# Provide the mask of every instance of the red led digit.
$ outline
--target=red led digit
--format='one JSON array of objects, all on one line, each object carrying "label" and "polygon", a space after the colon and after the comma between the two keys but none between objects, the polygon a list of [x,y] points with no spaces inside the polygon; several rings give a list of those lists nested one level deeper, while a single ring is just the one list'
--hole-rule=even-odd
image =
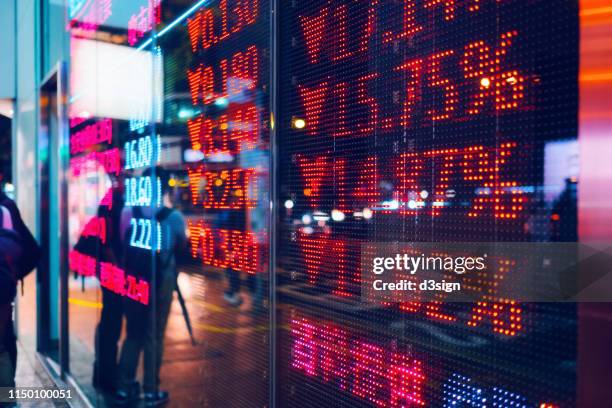
[{"label": "red led digit", "polygon": [[194,71],[187,70],[187,77],[193,106],[197,106],[201,104],[207,104],[213,102],[216,96],[214,92],[214,79],[213,68],[202,64],[200,64]]},{"label": "red led digit", "polygon": [[341,4],[336,7],[333,12],[333,18],[334,36],[332,57],[332,61],[339,61],[350,57],[355,53],[348,50],[348,25],[347,18],[348,8],[346,4]]},{"label": "red led digit", "polygon": [[476,327],[482,324],[485,319],[489,322],[493,331],[501,335],[508,336],[516,336],[519,332],[523,331],[522,312],[522,308],[515,301],[503,299],[495,302],[491,302],[483,301],[479,302],[473,307],[470,319],[466,324],[471,327]]},{"label": "red led digit", "polygon": [[454,54],[453,50],[446,51],[437,53],[429,57],[428,62],[429,88],[441,88],[444,95],[444,107],[441,113],[432,109],[427,112],[433,121],[447,120],[451,118],[455,111],[459,101],[456,86],[452,83],[450,79],[441,76],[441,60]]},{"label": "red led digit", "polygon": [[339,82],[333,87],[334,103],[336,110],[334,124],[334,130],[332,134],[335,137],[349,136],[352,132],[347,127],[347,110],[348,88],[348,84],[345,82]]},{"label": "red led digit", "polygon": [[416,23],[416,5],[414,0],[404,0],[403,9],[403,29],[401,33],[396,33],[389,31],[383,33],[383,43],[388,43],[399,40],[408,40],[418,32],[422,31],[423,27]]},{"label": "red led digit", "polygon": [[200,249],[201,234],[202,226],[202,222],[194,223],[190,220],[188,220],[189,242],[190,240],[191,257],[196,258],[198,254],[198,250]]},{"label": "red led digit", "polygon": [[298,85],[298,91],[303,107],[306,120],[306,128],[309,134],[313,135],[317,135],[319,130],[319,125],[328,90],[328,82],[325,81],[313,87],[307,87]]},{"label": "red led digit", "polygon": [[260,115],[256,106],[252,105],[245,108],[240,108],[230,113],[230,120],[233,125],[230,131],[230,139],[237,144],[236,152],[239,152],[244,149],[255,149],[258,141],[258,135],[261,128]]},{"label": "red led digit", "polygon": [[357,103],[365,107],[369,111],[364,117],[363,122],[359,121],[357,123],[357,129],[361,135],[369,135],[374,133],[378,126],[379,105],[376,98],[368,95],[367,87],[370,80],[374,80],[380,76],[376,73],[372,73],[361,77],[357,80]]},{"label": "red led digit", "polygon": [[458,163],[457,162],[460,156],[456,156],[460,153],[460,149],[442,149],[438,150],[433,150],[425,153],[425,156],[430,158],[432,167],[437,170],[434,175],[434,191],[432,192],[431,205],[431,212],[432,216],[439,216],[445,204],[447,191],[450,187],[451,178],[458,169],[456,169]]},{"label": "red led digit", "polygon": [[350,297],[351,295],[348,290],[348,270],[346,262],[346,245],[344,241],[338,240],[333,240],[332,249],[332,253],[330,254],[334,260],[334,264],[333,269],[335,273],[334,279],[336,283],[336,286],[334,290],[334,294],[345,297]]},{"label": "red led digit", "polygon": [[430,9],[435,8],[439,5],[442,5],[444,10],[445,20],[450,20],[454,19],[455,15],[455,9],[456,7],[455,0],[427,0],[424,5],[425,7]]},{"label": "red led digit", "polygon": [[259,66],[258,51],[255,46],[249,46],[245,52],[238,52],[233,55],[231,63],[232,80],[235,83],[228,87],[228,95],[234,95],[238,94],[244,90],[254,90],[258,82],[259,72]]},{"label": "red led digit", "polygon": [[204,173],[203,178],[205,182],[205,196],[203,204],[204,208],[217,208],[226,209],[228,208],[227,203],[231,187],[231,175],[229,170],[225,170],[218,172],[208,171]]},{"label": "red led digit", "polygon": [[376,156],[371,156],[367,158],[365,162],[360,164],[359,168],[362,169],[359,173],[359,180],[358,178],[356,189],[353,194],[357,201],[363,203],[367,208],[376,205],[380,199],[380,194],[378,176],[378,161]]},{"label": "red led digit", "polygon": [[327,247],[329,238],[326,234],[320,234],[316,237],[309,234],[302,233],[298,233],[297,239],[298,245],[301,250],[304,263],[306,269],[308,282],[311,284],[316,284],[320,274],[323,257],[322,247],[323,248]]},{"label": "red led digit", "polygon": [[230,245],[231,243],[232,258],[231,263],[234,269],[248,273],[253,274],[257,273],[259,264],[259,247],[255,233],[237,230],[233,230],[230,232],[231,240]]},{"label": "red led digit", "polygon": [[228,37],[229,36],[228,23],[228,6],[227,4],[228,0],[220,0],[219,7],[219,9],[221,17],[221,31],[220,40],[222,40]]},{"label": "red led digit", "polygon": [[373,35],[375,34],[377,26],[376,23],[377,18],[378,0],[371,0],[370,5],[368,9],[368,14],[366,24],[364,28],[364,32],[362,37],[359,52],[367,52]]},{"label": "red led digit", "polygon": [[199,194],[201,185],[203,166],[199,166],[194,169],[189,167],[187,168],[188,174],[189,183],[192,199],[192,203],[194,206],[198,204],[200,198]]},{"label": "red led digit", "polygon": [[423,62],[420,58],[416,60],[407,62],[394,69],[396,71],[407,71],[411,78],[406,81],[406,95],[404,103],[404,107],[400,122],[401,126],[405,126],[405,127],[413,125],[412,120],[412,113],[415,106],[421,99],[420,88]]},{"label": "red led digit", "polygon": [[420,194],[418,194],[421,190],[419,186],[419,179],[424,168],[423,161],[417,153],[402,153],[395,165],[395,172],[398,183],[399,193],[401,200],[413,204],[407,209],[402,209],[401,212],[404,215],[416,215],[416,209],[421,207],[424,203]]},{"label": "red led digit", "polygon": [[321,190],[323,179],[328,176],[329,172],[330,162],[329,157],[325,156],[317,156],[313,159],[310,159],[303,156],[297,156],[297,165],[305,187],[303,192],[307,199],[311,208],[317,209],[319,206],[321,195]]},{"label": "red led digit", "polygon": [[254,23],[258,17],[259,9],[259,0],[238,0],[237,6],[235,12],[238,17],[236,26],[232,30],[233,33],[236,33],[246,26]]}]

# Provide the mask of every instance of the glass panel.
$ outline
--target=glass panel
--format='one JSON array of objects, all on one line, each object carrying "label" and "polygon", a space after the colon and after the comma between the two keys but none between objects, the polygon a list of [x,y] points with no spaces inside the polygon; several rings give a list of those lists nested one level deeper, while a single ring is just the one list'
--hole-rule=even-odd
[{"label": "glass panel", "polygon": [[[189,9],[177,1],[162,2],[162,21],[157,40],[164,62],[163,121],[156,127],[164,142],[164,167],[170,171],[175,203],[185,217],[190,241],[180,268],[179,282],[191,319],[197,346],[191,346],[181,308],[175,303],[171,312],[165,347],[166,361],[161,373],[162,383],[172,391],[172,402],[180,406],[244,406],[263,407],[268,405],[269,353],[269,327],[267,310],[269,205],[269,94],[270,38],[269,3],[265,0],[194,1]],[[181,23],[173,27],[172,20]]]},{"label": "glass panel", "polygon": [[[95,378],[101,392],[116,388],[128,394],[137,394],[132,382],[137,380],[145,393],[167,389],[173,406],[264,406],[268,404],[269,359],[268,294],[269,168],[269,5],[267,1],[174,1],[140,0],[117,2],[97,0],[92,2],[72,1],[69,12],[71,35],[71,168],[69,176],[70,264],[75,276],[70,285],[71,372],[94,401],[101,402],[110,392],[96,394],[90,382]],[[136,370],[141,354],[145,360],[142,369]]]},{"label": "glass panel", "polygon": [[[70,138],[70,167],[68,176],[69,266],[73,274],[69,284],[70,372],[94,403],[111,396],[125,381],[119,370],[120,349],[126,311],[150,304],[150,270],[138,276],[125,268],[123,260],[128,252],[125,238],[131,221],[131,211],[124,208],[130,184],[155,163],[153,150],[158,148],[155,134],[154,91],[160,87],[154,75],[159,57],[151,48],[138,50],[128,43],[128,12],[146,6],[147,2],[136,0],[118,3],[107,0],[69,2],[70,56],[71,63],[69,112]],[[142,195],[150,197],[147,206],[156,207],[158,196],[156,189],[153,201],[149,187]],[[140,256],[151,259],[153,255],[150,249]],[[139,194],[144,186],[136,182]]]},{"label": "glass panel", "polygon": [[495,291],[484,293],[479,303],[446,303],[443,295],[433,302],[392,303],[385,307],[370,304],[360,299],[360,244],[370,242],[576,241],[578,9],[575,1],[338,1],[281,1],[279,80],[279,223],[278,258],[279,290],[278,329],[279,406],[478,406],[482,405],[561,406],[575,404],[576,320],[575,304],[521,304],[499,297]]}]

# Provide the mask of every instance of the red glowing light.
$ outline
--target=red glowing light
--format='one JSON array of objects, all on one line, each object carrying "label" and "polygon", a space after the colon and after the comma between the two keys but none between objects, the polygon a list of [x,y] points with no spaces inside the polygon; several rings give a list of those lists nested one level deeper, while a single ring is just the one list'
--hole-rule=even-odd
[{"label": "red glowing light", "polygon": [[383,33],[383,43],[388,43],[400,40],[407,40],[419,32],[424,28],[416,23],[416,6],[414,0],[404,0],[403,13],[403,29],[400,33],[396,33],[389,31]]},{"label": "red glowing light", "polygon": [[103,143],[112,144],[112,119],[106,119],[87,126],[83,129],[75,132],[70,136],[70,154],[76,154],[81,153],[98,144]]},{"label": "red glowing light", "polygon": [[473,327],[479,326],[486,318],[492,326],[493,331],[499,334],[512,337],[517,335],[517,333],[523,330],[522,313],[522,308],[514,300],[504,300],[496,302],[479,302],[473,307],[471,317],[467,324],[468,326]]},{"label": "red glowing light", "polygon": [[380,194],[378,176],[378,160],[376,156],[371,156],[366,159],[361,168],[356,188],[353,194],[356,200],[363,203],[367,208],[375,205],[380,201]]},{"label": "red glowing light", "polygon": [[443,5],[444,12],[445,16],[445,20],[452,20],[455,16],[455,6],[456,8],[455,0],[429,0],[424,4],[425,8],[434,8],[439,5]]},{"label": "red glowing light", "polygon": [[[401,215],[416,215],[422,212],[425,207],[434,216],[440,216],[444,210],[448,192],[457,184],[470,183],[471,206],[466,215],[470,217],[480,217],[490,213],[496,218],[507,220],[516,220],[525,210],[528,200],[525,192],[516,181],[502,177],[503,170],[509,165],[517,144],[513,142],[505,142],[496,147],[472,146],[462,148],[429,150],[421,153],[412,152],[399,154],[398,158],[391,161],[393,177],[388,180],[396,187],[395,197],[401,205],[398,210]],[[351,168],[360,169],[358,179],[354,188],[349,191],[347,179],[346,158],[332,158],[326,155],[311,156],[297,155],[295,160],[303,183],[303,192],[311,209],[319,210],[323,199],[328,197],[322,192],[327,180],[335,186],[333,204],[342,210],[363,208],[364,203],[374,205],[380,197],[378,183],[380,170],[376,156],[371,156],[363,162],[353,162]],[[429,188],[432,175],[435,183],[433,191],[424,196],[420,192]]]},{"label": "red glowing light", "polygon": [[472,96],[467,112],[472,115],[479,114],[484,108],[487,102],[493,105],[496,111],[502,111],[518,108],[520,101],[524,98],[525,84],[525,78],[516,70],[504,70],[501,65],[502,60],[518,35],[516,31],[502,33],[496,49],[492,49],[490,45],[482,41],[472,42],[465,47],[461,64],[463,66],[464,76],[466,80],[476,81],[480,90]]},{"label": "red glowing light", "polygon": [[121,296],[125,296],[137,302],[148,305],[149,301],[149,283],[143,280],[137,280],[136,277],[129,275],[122,269],[112,263],[104,262],[100,262],[100,282],[101,286]]},{"label": "red glowing light", "polygon": [[[203,165],[197,168],[188,170],[190,188],[192,193],[192,203],[195,205],[202,204],[204,208],[211,209],[232,209],[255,208],[257,204],[253,197],[257,197],[257,186],[254,168],[237,168],[229,170],[215,171],[204,171]],[[201,185],[203,181],[205,191],[201,191]]]},{"label": "red glowing light", "polygon": [[128,43],[133,46],[148,32],[152,30],[156,25],[161,23],[161,0],[148,0],[148,4],[147,7],[142,6],[137,14],[132,15],[128,23]]},{"label": "red glowing light", "polygon": [[328,88],[328,82],[323,82],[318,85],[310,88],[298,85],[298,92],[302,101],[303,106],[306,119],[307,130],[312,135],[317,135],[319,128],[319,126]]},{"label": "red glowing light", "polygon": [[112,187],[107,190],[107,191],[103,197],[100,201],[100,206],[102,207],[106,207],[109,211],[112,210],[113,202],[113,189]]},{"label": "red glowing light", "polygon": [[87,223],[82,231],[81,236],[86,237],[94,237],[99,239],[104,244],[106,244],[107,233],[106,224],[106,219],[103,217],[92,217]]},{"label": "red glowing light", "polygon": [[81,253],[75,250],[71,250],[69,253],[69,269],[82,276],[91,277],[96,275],[96,259],[90,256]]},{"label": "red glowing light", "polygon": [[83,156],[70,159],[70,168],[73,175],[78,176],[84,172],[95,171],[98,165],[101,165],[107,173],[111,173],[117,175],[119,175],[121,171],[121,166],[119,150],[118,148],[113,148],[102,152],[91,152]]},{"label": "red glowing light", "polygon": [[324,178],[329,174],[330,161],[328,156],[317,156],[314,160],[310,160],[303,156],[297,156],[297,164],[301,174],[305,188],[304,189],[304,195],[306,196],[311,207],[315,209],[319,206],[319,202],[321,195],[321,189]]},{"label": "red glowing light", "polygon": [[320,10],[318,14],[313,16],[301,16],[300,21],[303,35],[305,39],[306,48],[310,62],[314,64],[319,62],[321,54],[323,40],[325,36],[327,16],[329,12],[328,8],[325,7]]},{"label": "red glowing light", "polygon": [[[218,8],[213,9],[211,8],[201,10],[187,21],[188,31],[193,53],[201,49],[205,50],[217,44],[242,30],[252,24],[257,20],[259,11],[259,0],[239,0],[234,2],[234,7],[230,9],[227,0],[220,0]],[[235,16],[231,20],[234,21],[233,27],[229,25],[230,20],[227,16]],[[217,14],[213,11],[219,10]],[[219,32],[219,35],[214,33]]]},{"label": "red glowing light", "polygon": [[[259,53],[257,47],[253,46],[248,46],[245,51],[237,52],[229,59],[224,59],[220,61],[219,65],[221,77],[215,80],[215,71],[213,67],[200,64],[197,68],[187,71],[188,82],[193,105],[208,104],[219,98],[227,98],[255,88],[259,80]],[[214,92],[218,88],[221,92]]]},{"label": "red glowing light", "polygon": [[210,265],[221,268],[228,268],[253,274],[258,272],[259,261],[260,257],[260,251],[257,234],[251,232],[236,230],[218,229],[207,226],[202,220],[196,223],[189,221],[188,226],[190,233],[190,244],[192,257],[197,258],[199,253],[202,264]]},{"label": "red glowing light", "polygon": [[310,377],[314,377],[331,384],[379,407],[397,407],[420,406],[425,404],[423,393],[426,378],[422,363],[409,355],[398,352],[388,353],[384,347],[359,338],[333,324],[321,324],[306,318],[294,318],[290,325],[292,340],[292,368]]}]

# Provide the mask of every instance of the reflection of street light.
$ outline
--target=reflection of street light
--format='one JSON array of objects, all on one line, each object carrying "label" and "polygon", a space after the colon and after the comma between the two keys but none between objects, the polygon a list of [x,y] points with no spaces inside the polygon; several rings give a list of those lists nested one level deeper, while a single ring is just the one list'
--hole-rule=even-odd
[{"label": "reflection of street light", "polygon": [[302,217],[302,223],[306,225],[309,225],[312,221],[312,217],[308,214],[304,214]]},{"label": "reflection of street light", "polygon": [[219,107],[224,108],[228,106],[229,102],[227,98],[223,97],[220,97],[215,100],[214,104]]},{"label": "reflection of street light", "polygon": [[373,215],[373,214],[372,210],[368,208],[364,208],[363,211],[363,217],[366,219],[371,219]]},{"label": "reflection of street light", "polygon": [[305,120],[300,118],[293,118],[291,124],[294,129],[301,129],[305,128],[306,124]]},{"label": "reflection of street light", "polygon": [[332,209],[331,216],[332,220],[339,222],[343,221],[345,219],[345,215],[342,211],[335,209],[333,211]]}]

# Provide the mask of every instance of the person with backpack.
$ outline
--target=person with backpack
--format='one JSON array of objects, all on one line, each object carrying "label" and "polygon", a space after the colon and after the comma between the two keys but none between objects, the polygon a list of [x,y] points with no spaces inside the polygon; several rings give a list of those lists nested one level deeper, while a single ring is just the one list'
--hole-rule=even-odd
[{"label": "person with backpack", "polygon": [[[146,406],[156,406],[164,404],[170,399],[168,393],[159,389],[159,374],[162,361],[165,332],[174,292],[177,288],[177,256],[187,244],[186,227],[185,220],[181,212],[173,208],[168,181],[169,177],[164,169],[158,167],[145,171],[142,177],[159,178],[161,187],[161,206],[141,207],[125,207],[122,213],[120,229],[122,233],[124,250],[123,265],[126,274],[148,282],[150,288],[149,301],[147,305],[126,298],[124,310],[127,322],[127,334],[121,349],[119,364],[119,388],[116,394],[116,405],[131,405],[138,399],[140,394],[140,386],[135,378],[140,355],[144,353],[144,370],[143,381],[144,401]],[[139,228],[148,222],[139,220],[150,220],[152,236],[161,236],[160,243],[155,238],[146,242],[138,240],[143,236]],[[156,234],[158,224],[160,233]]]},{"label": "person with backpack", "polygon": [[0,387],[13,387],[17,363],[17,347],[14,329],[12,304],[16,294],[17,282],[29,274],[37,265],[41,256],[41,249],[23,221],[16,205],[4,192],[0,190]]}]

